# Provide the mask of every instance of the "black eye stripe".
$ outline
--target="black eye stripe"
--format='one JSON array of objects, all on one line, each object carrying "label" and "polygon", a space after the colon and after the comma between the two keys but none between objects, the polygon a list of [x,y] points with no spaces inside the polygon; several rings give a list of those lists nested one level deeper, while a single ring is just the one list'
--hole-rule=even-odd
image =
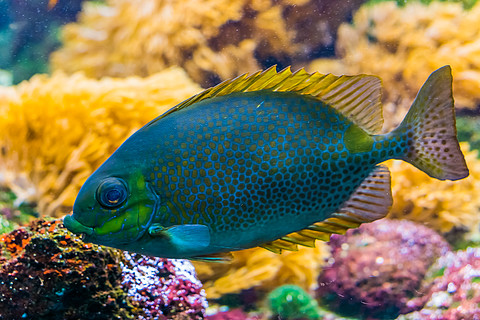
[{"label": "black eye stripe", "polygon": [[127,198],[128,193],[127,189],[126,184],[122,179],[110,177],[102,181],[102,182],[97,189],[96,196],[97,200],[102,207],[109,209],[114,209],[121,206]]}]

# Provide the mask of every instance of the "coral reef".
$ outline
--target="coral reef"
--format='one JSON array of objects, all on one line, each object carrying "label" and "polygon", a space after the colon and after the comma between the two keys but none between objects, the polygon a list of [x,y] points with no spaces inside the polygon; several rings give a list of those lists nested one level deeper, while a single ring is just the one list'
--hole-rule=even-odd
[{"label": "coral reef", "polygon": [[470,173],[468,178],[458,181],[441,181],[431,178],[421,171],[402,161],[395,160],[387,162],[392,174],[392,191],[394,202],[388,218],[406,219],[419,222],[442,233],[448,232],[454,227],[463,227],[474,232],[480,225],[480,199],[477,194],[480,187],[480,161],[476,150],[470,151],[468,143],[461,143],[461,148],[464,154]]},{"label": "coral reef", "polygon": [[244,312],[240,309],[231,309],[233,310],[221,311],[211,315],[206,316],[206,320],[259,320],[260,318],[256,316],[250,316]]},{"label": "coral reef", "polygon": [[268,301],[270,309],[274,315],[282,319],[288,320],[289,319],[305,319],[312,320],[321,318],[321,313],[319,309],[317,301],[300,287],[293,285],[283,285],[270,292],[268,296]]},{"label": "coral reef", "polygon": [[0,319],[153,319],[202,319],[206,301],[199,282],[195,277],[192,265],[186,262],[124,254],[121,251],[84,243],[80,239],[63,228],[60,221],[36,220],[26,227],[20,228],[0,237]]},{"label": "coral reef", "polygon": [[135,130],[184,99],[199,91],[199,87],[190,80],[180,68],[172,68],[146,78],[133,77],[124,79],[106,78],[98,81],[86,78],[82,73],[69,76],[62,73],[56,73],[50,77],[42,75],[35,76],[29,81],[14,87],[0,87],[0,132],[2,132],[0,162],[0,184],[8,186],[17,196],[17,204],[26,201],[38,204],[38,211],[45,215],[59,216],[69,211],[80,187],[87,177]]},{"label": "coral reef", "polygon": [[38,217],[38,213],[32,207],[27,204],[22,204],[16,207],[14,204],[16,197],[14,193],[7,189],[0,187],[0,235],[5,233],[10,232],[20,225],[23,225],[27,223],[35,217]]},{"label": "coral reef", "polygon": [[203,319],[203,313],[207,305],[201,282],[196,278],[195,271],[191,263],[186,260],[171,260],[151,257],[125,252],[126,262],[121,264],[123,271],[122,286],[126,289],[134,304],[141,308],[145,312],[136,319],[144,320],[151,319],[158,319],[162,320],[173,319]]},{"label": "coral reef", "polygon": [[427,274],[424,286],[429,289],[423,298],[409,302],[413,305],[425,306],[421,310],[405,315],[399,317],[398,320],[440,320],[477,319],[480,314],[480,248],[469,248],[464,251],[450,252],[441,257],[437,261]]},{"label": "coral reef", "polygon": [[329,243],[332,248],[332,257],[329,266],[325,267],[323,273],[319,276],[317,293],[322,302],[335,311],[341,312],[349,315],[364,316],[370,319],[381,318],[392,318],[401,313],[411,311],[406,303],[417,295],[422,281],[427,270],[437,257],[449,251],[449,245],[435,232],[421,225],[408,221],[400,221],[384,219],[368,224],[362,225],[359,229],[349,230],[345,236],[334,235]]},{"label": "coral reef", "polygon": [[401,121],[423,82],[433,70],[447,64],[452,65],[454,84],[454,94],[457,108],[475,108],[480,101],[480,94],[478,88],[480,84],[480,40],[477,35],[480,31],[480,26],[477,22],[480,18],[480,3],[467,10],[460,3],[440,2],[434,1],[427,5],[413,1],[402,7],[398,6],[392,1],[362,6],[354,15],[353,24],[344,24],[339,27],[336,49],[338,60],[324,59],[313,61],[308,70],[324,73],[355,74],[361,73],[374,74],[382,78],[384,86],[385,114],[385,128],[390,129]]},{"label": "coral reef", "polygon": [[329,255],[326,244],[321,242],[317,241],[316,248],[299,247],[297,252],[285,251],[280,254],[276,254],[261,248],[256,248],[234,252],[233,251],[234,259],[231,264],[215,264],[199,262],[194,262],[198,277],[204,285],[205,290],[209,299],[214,299],[229,293],[237,293],[250,288],[254,288],[263,292],[267,292],[278,286],[285,284],[296,284],[308,291],[312,290],[316,283],[317,276]]},{"label": "coral reef", "polygon": [[17,229],[8,234],[2,235],[0,243],[0,301],[0,319],[129,319],[132,306],[127,303],[127,294],[121,290],[116,290],[121,283],[122,275],[119,265],[119,254],[109,249],[102,249],[95,245],[81,243],[79,239],[60,228],[62,222],[51,222],[39,220],[33,223],[29,227]]},{"label": "coral reef", "polygon": [[[200,5],[194,0],[163,1],[157,0],[140,1],[110,0],[106,5],[86,4],[78,22],[66,26],[63,31],[63,48],[53,54],[51,60],[54,69],[72,72],[82,70],[90,77],[139,75],[144,76],[160,71],[169,66],[176,65],[183,67],[194,80],[205,86],[215,84],[220,80],[230,78],[245,72],[257,71],[262,66],[269,66],[275,63],[286,66],[295,61],[305,61],[323,51],[331,54],[337,28],[365,0],[355,0],[341,3],[337,1],[291,0],[268,1],[258,0],[206,0]],[[336,10],[330,10],[333,4]]]}]

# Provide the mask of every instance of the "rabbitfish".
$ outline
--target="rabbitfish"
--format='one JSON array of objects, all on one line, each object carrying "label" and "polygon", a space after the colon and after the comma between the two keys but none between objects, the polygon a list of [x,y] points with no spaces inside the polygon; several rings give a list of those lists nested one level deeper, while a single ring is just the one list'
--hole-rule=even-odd
[{"label": "rabbitfish", "polygon": [[456,180],[468,176],[468,170],[456,138],[451,69],[446,66],[433,72],[421,89],[403,122],[389,134],[379,134],[383,124],[381,101],[381,82],[377,77],[364,75],[352,76],[309,74],[303,70],[293,73],[288,69],[278,72],[273,68],[249,76],[245,75],[222,83],[186,100],[144,126],[123,143],[85,182],[76,199],[72,214],[64,218],[64,225],[74,233],[83,234],[85,241],[159,257],[222,261],[229,251],[261,246],[275,252],[285,249],[295,250],[297,245],[314,246],[315,239],[328,240],[331,233],[343,233],[349,228],[384,217],[392,203],[389,170],[380,163],[388,159],[404,159],[437,180]]}]

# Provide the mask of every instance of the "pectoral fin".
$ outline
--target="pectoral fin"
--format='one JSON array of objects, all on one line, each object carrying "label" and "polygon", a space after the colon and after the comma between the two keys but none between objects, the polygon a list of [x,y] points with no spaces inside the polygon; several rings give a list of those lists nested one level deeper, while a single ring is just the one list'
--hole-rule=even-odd
[{"label": "pectoral fin", "polygon": [[191,257],[188,259],[195,261],[207,262],[224,263],[229,263],[233,260],[233,256],[231,253],[227,252],[228,253],[219,253],[206,255],[200,256]]},{"label": "pectoral fin", "polygon": [[185,225],[178,225],[165,228],[159,224],[153,224],[149,229],[149,234],[154,237],[167,237],[171,242],[175,246],[180,249],[185,251],[202,249],[208,247],[210,243],[210,233],[208,227],[204,225],[193,224]]}]

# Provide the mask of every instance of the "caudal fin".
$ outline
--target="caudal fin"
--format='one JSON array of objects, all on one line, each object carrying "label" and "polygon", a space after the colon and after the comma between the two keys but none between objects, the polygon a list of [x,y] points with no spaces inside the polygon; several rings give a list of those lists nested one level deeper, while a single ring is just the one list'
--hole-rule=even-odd
[{"label": "caudal fin", "polygon": [[464,157],[459,146],[456,134],[454,103],[452,93],[452,81],[451,68],[447,65],[433,72],[422,87],[415,99],[411,108],[402,123],[393,133],[400,134],[407,140],[407,151],[401,158],[412,164],[432,177],[442,180],[457,180],[467,177],[469,173]]}]

